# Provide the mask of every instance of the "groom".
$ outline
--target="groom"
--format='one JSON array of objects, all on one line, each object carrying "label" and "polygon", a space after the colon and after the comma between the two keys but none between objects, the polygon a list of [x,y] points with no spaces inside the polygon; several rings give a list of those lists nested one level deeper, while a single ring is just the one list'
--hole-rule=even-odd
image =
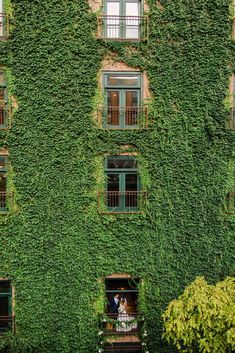
[{"label": "groom", "polygon": [[119,301],[119,296],[121,296],[117,293],[118,294],[115,294],[113,298],[110,301],[110,310],[113,315],[113,319],[115,319],[116,320],[118,315]]}]

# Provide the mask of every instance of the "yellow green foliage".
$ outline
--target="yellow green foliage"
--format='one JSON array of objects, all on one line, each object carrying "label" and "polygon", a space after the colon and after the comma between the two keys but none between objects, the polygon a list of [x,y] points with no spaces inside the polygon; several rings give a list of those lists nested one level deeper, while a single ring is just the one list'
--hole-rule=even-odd
[{"label": "yellow green foliage", "polygon": [[164,325],[164,331],[163,336],[169,343],[173,343],[180,351],[187,352],[193,352],[197,347],[201,353],[227,353],[234,352],[235,348],[235,278],[227,277],[224,281],[220,282],[215,285],[208,285],[203,277],[197,277],[195,281],[190,285],[186,287],[182,295],[178,299],[171,301],[163,315]]}]

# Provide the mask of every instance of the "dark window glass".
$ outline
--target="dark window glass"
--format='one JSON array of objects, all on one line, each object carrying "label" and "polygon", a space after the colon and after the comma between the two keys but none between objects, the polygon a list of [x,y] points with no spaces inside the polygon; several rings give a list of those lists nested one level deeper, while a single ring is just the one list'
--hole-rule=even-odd
[{"label": "dark window glass", "polygon": [[114,158],[108,158],[107,163],[107,168],[109,169],[113,169],[117,168],[122,169],[136,169],[137,167],[137,161],[134,159],[128,158],[124,159]]},{"label": "dark window glass", "polygon": [[11,289],[10,282],[8,281],[0,281],[0,294],[3,293],[10,293]]},{"label": "dark window glass", "polygon": [[6,157],[4,156],[0,156],[0,171],[4,170],[5,172],[6,168]]}]

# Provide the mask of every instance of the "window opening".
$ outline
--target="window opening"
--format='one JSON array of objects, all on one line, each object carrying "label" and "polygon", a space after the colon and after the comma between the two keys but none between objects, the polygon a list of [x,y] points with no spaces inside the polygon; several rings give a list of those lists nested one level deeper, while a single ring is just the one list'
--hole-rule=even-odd
[{"label": "window opening", "polygon": [[232,79],[232,104],[230,120],[230,126],[231,130],[235,130],[235,74],[233,74]]},{"label": "window opening", "polygon": [[0,156],[0,211],[3,212],[5,211],[6,212],[8,211],[7,198],[7,180],[6,176],[7,172],[7,160],[8,162],[7,156]]},{"label": "window opening", "polygon": [[105,4],[105,8],[106,22],[104,28],[106,38],[111,38],[116,39],[114,38],[133,39],[140,39],[140,29],[141,19],[140,15],[141,13],[141,2],[138,0],[106,0]]},{"label": "window opening", "polygon": [[226,213],[231,215],[235,215],[235,192],[231,192],[227,194],[226,199]]},{"label": "window opening", "polygon": [[106,312],[108,316],[108,320],[105,324],[105,335],[114,335],[133,334],[139,332],[138,307],[138,291],[139,279],[135,278],[109,278],[105,280],[105,288],[107,301]]},{"label": "window opening", "polygon": [[106,204],[110,211],[136,211],[138,207],[138,195],[140,187],[140,182],[138,173],[137,168],[137,162],[134,157],[128,156],[113,156],[106,159]]},{"label": "window opening", "polygon": [[0,333],[4,333],[5,332],[10,328],[12,327],[12,290],[11,286],[10,281],[6,280],[0,280]]},{"label": "window opening", "polygon": [[6,128],[7,126],[7,120],[8,116],[7,111],[7,94],[5,81],[4,76],[4,74],[1,70],[0,72],[0,129]]},{"label": "window opening", "polygon": [[105,102],[105,107],[103,113],[103,127],[111,129],[129,129],[138,128],[141,126],[147,125],[146,119],[147,119],[146,109],[142,107],[142,78],[140,73],[105,73],[104,76]]}]

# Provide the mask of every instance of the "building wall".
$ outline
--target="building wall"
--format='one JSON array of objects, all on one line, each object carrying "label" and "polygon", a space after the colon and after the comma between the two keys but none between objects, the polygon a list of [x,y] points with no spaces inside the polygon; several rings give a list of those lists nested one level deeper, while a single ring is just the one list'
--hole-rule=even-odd
[{"label": "building wall", "polygon": [[[148,42],[132,44],[103,42],[96,39],[97,20],[86,0],[21,1],[13,0],[8,10],[12,17],[11,39],[0,44],[0,61],[8,70],[7,78],[9,94],[14,97],[18,107],[13,116],[11,129],[1,133],[1,146],[8,149],[12,168],[11,182],[14,187],[15,209],[11,214],[1,217],[0,277],[11,278],[15,288],[15,308],[17,333],[11,344],[18,352],[63,353],[92,353],[97,351],[98,313],[97,303],[102,299],[103,288],[99,279],[115,273],[126,273],[142,279],[140,308],[147,322],[149,351],[153,353],[170,351],[161,340],[161,314],[169,302],[181,293],[184,287],[199,275],[204,275],[209,282],[214,282],[231,272],[234,250],[232,223],[226,222],[222,211],[230,173],[234,168],[234,132],[227,130],[228,110],[224,102],[233,66],[234,55],[231,51],[231,24],[228,18],[229,1],[200,0],[193,2],[172,0],[161,2],[148,0],[150,21]],[[144,72],[149,81],[152,124],[146,131],[108,131],[98,128],[94,122],[94,112],[97,107],[96,97],[100,88],[99,77],[105,57],[114,53],[117,61]],[[146,210],[143,214],[125,215],[101,215],[98,209],[97,192],[103,189],[103,159],[106,154],[123,152],[137,152],[143,187],[149,195]]]}]

